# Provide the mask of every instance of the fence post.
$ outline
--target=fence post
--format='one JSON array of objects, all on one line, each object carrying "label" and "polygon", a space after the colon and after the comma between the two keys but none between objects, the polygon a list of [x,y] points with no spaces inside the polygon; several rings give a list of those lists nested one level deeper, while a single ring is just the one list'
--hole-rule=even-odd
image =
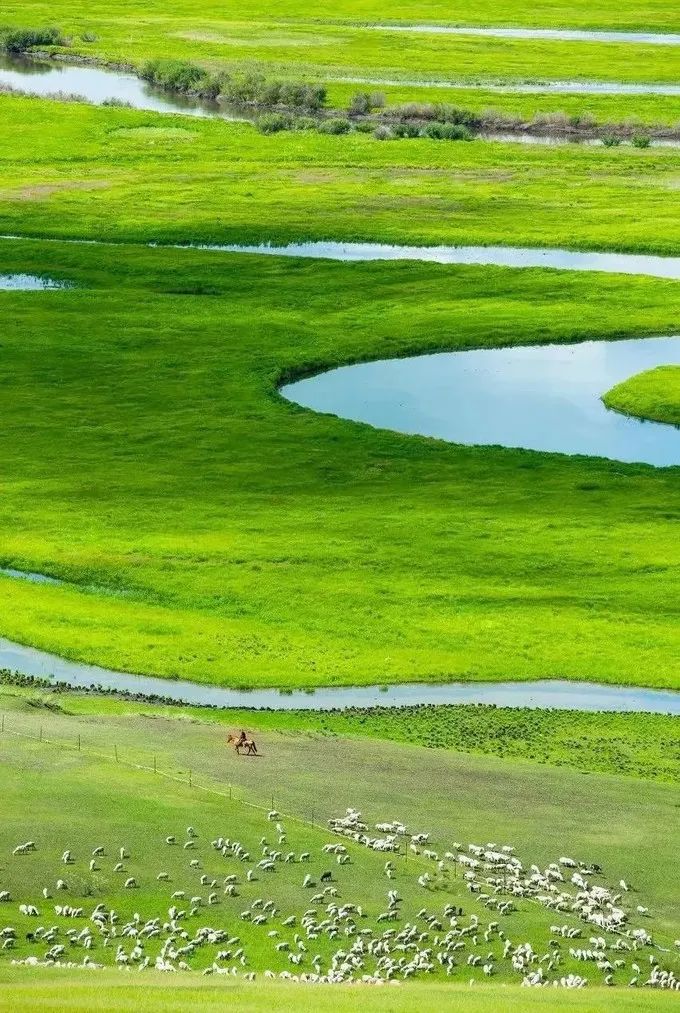
[{"label": "fence post", "polygon": [[81,749],[81,737],[79,732],[78,737],[78,745],[77,747],[79,752]]},{"label": "fence post", "polygon": [[114,745],[114,751],[115,761],[118,762],[118,758],[117,745]]},{"label": "fence post", "polygon": [[2,716],[1,729],[4,734],[5,726],[5,715],[3,714]]},{"label": "fence post", "polygon": [[192,786],[192,772],[193,771],[189,770],[189,786]]},{"label": "fence post", "polygon": [[229,784],[229,799],[232,800],[232,786],[233,785]]}]

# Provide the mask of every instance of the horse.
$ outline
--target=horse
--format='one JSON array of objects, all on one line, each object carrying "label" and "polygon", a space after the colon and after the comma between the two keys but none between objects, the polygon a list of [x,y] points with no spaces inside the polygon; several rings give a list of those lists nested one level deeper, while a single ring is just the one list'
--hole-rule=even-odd
[{"label": "horse", "polygon": [[256,744],[253,738],[249,737],[242,731],[239,735],[229,734],[227,738],[227,743],[234,746],[236,752],[239,756],[242,748],[246,749],[246,755],[259,755]]}]

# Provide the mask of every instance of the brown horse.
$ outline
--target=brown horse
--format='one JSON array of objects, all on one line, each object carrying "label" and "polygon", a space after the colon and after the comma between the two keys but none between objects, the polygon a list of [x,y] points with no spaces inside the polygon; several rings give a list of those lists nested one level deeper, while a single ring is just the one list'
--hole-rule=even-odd
[{"label": "brown horse", "polygon": [[227,743],[234,746],[236,753],[240,755],[241,749],[245,749],[245,755],[258,755],[257,747],[253,738],[247,736],[244,730],[239,735],[229,734],[227,738]]}]

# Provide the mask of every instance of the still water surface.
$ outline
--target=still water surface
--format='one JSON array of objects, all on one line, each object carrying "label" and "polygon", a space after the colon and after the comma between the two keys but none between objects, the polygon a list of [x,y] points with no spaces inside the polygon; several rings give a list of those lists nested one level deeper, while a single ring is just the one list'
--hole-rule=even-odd
[{"label": "still water surface", "polygon": [[82,687],[98,686],[135,693],[150,694],[199,705],[285,710],[326,710],[353,707],[393,707],[423,704],[494,704],[498,706],[623,712],[640,711],[680,715],[680,692],[555,680],[524,682],[424,684],[403,684],[381,688],[376,686],[331,688],[319,688],[311,691],[247,690],[228,689],[183,681],[133,675],[69,661],[48,653],[0,638],[0,667],[49,678],[54,681]]},{"label": "still water surface", "polygon": [[34,59],[0,56],[0,86],[5,85],[33,95],[47,97],[60,93],[81,96],[91,103],[99,105],[112,100],[128,104],[134,108],[158,112],[172,112],[201,117],[219,117],[232,120],[245,118],[231,115],[216,102],[191,98],[156,88],[131,73],[81,65],[68,64],[60,61],[42,62]]},{"label": "still water surface", "polygon": [[680,336],[463,351],[365,363],[335,369],[282,387],[283,397],[305,407],[398,432],[434,437],[465,445],[493,445],[575,455],[599,456],[626,462],[640,462],[660,466],[680,465],[680,429],[672,425],[637,420],[606,409],[601,400],[602,394],[621,381],[641,371],[663,364],[680,364]]}]

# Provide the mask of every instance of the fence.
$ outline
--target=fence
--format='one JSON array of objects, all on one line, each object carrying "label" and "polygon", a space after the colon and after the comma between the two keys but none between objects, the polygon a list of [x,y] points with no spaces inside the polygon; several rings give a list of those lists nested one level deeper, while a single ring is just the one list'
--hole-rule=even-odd
[{"label": "fence", "polygon": [[[120,727],[120,741],[103,740],[99,719],[79,720],[71,715],[52,714],[44,709],[34,715],[23,712],[6,712],[0,716],[0,739],[20,739],[41,743],[46,747],[81,753],[84,758],[118,765],[187,787],[195,792],[219,798],[263,812],[276,808],[286,820],[327,831],[329,818],[342,815],[348,805],[357,803],[356,789],[345,787],[340,791],[331,770],[326,771],[327,780],[313,789],[301,771],[303,784],[290,783],[283,771],[276,769],[265,778],[265,768],[258,759],[242,757],[237,768],[233,751],[226,753],[224,726],[205,725],[202,732],[210,731],[213,742],[213,754],[206,753],[191,767],[184,764],[178,770],[173,768],[178,755],[166,741],[157,749],[142,746],[130,738],[130,728]],[[215,761],[224,763],[226,758],[230,764],[229,781],[221,784],[215,775]],[[415,856],[402,849],[401,860],[409,865],[420,864]],[[232,773],[239,768],[250,776],[250,784],[239,781]],[[381,809],[368,817],[369,824],[386,815]],[[254,779],[266,780],[265,784],[253,783]],[[104,725],[107,734],[112,732],[110,725]],[[220,752],[215,756],[215,745]]]}]

